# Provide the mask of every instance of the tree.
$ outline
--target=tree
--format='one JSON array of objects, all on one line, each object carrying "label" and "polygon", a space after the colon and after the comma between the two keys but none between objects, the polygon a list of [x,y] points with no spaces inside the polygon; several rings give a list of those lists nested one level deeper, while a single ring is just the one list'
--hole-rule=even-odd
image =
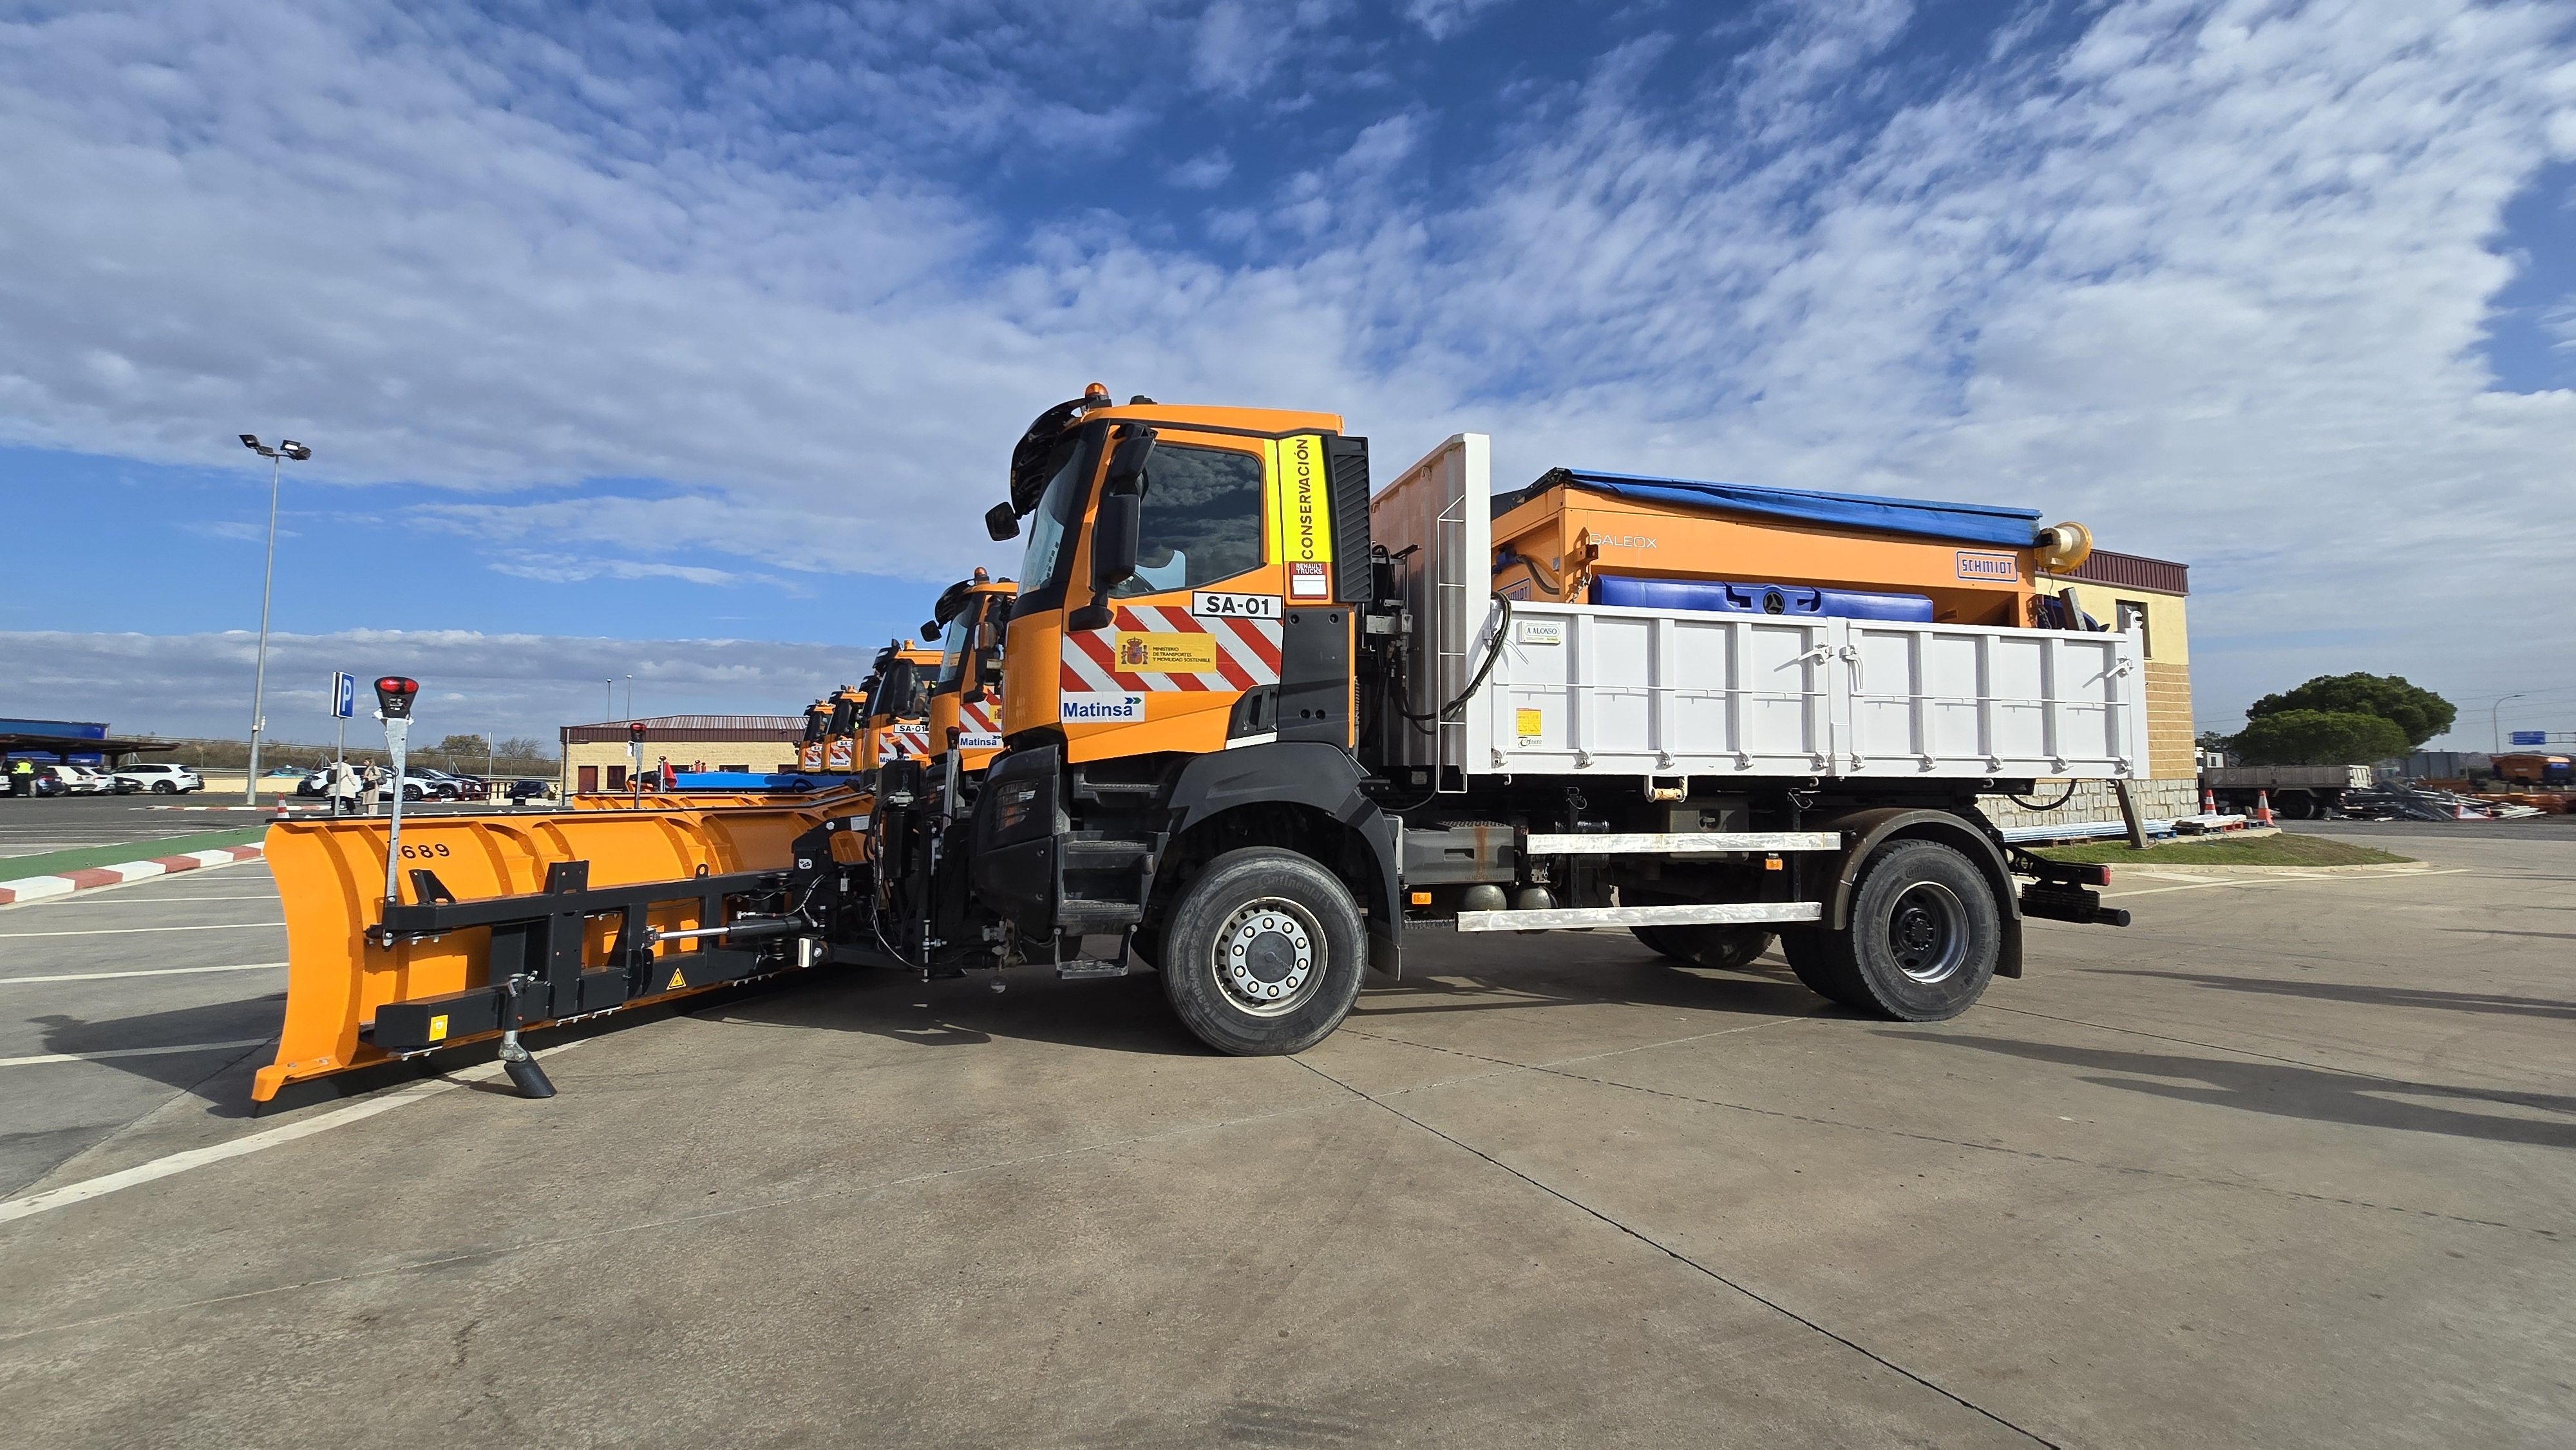
[{"label": "tree", "polygon": [[450,734],[445,736],[435,748],[436,753],[459,759],[469,756],[483,756],[486,751],[486,738],[478,734]]},{"label": "tree", "polygon": [[2233,740],[2233,749],[2245,763],[2256,765],[2363,765],[2406,753],[2413,743],[2399,724],[2375,714],[2310,710],[2280,710],[2256,717]]},{"label": "tree", "polygon": [[2287,692],[2265,696],[2246,710],[2250,721],[2290,712],[2314,712],[2373,715],[2396,724],[2405,734],[2405,748],[2380,755],[2402,754],[2447,731],[2456,719],[2456,707],[2443,698],[2400,677],[2355,673],[2316,677]]}]

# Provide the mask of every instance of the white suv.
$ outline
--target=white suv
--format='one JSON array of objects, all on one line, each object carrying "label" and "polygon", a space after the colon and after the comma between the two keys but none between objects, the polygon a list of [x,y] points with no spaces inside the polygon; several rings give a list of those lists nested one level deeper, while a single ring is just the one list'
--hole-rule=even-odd
[{"label": "white suv", "polygon": [[202,777],[190,768],[172,763],[144,763],[124,766],[113,773],[119,779],[133,781],[137,786],[158,794],[185,793],[204,789]]}]

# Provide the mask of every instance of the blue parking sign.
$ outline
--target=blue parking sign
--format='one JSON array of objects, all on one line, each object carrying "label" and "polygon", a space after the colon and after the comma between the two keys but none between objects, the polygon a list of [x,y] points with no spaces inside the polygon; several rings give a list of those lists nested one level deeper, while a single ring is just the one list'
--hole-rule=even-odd
[{"label": "blue parking sign", "polygon": [[332,697],[333,705],[332,714],[341,719],[355,718],[357,695],[357,682],[354,675],[344,672],[335,672],[333,676]]}]

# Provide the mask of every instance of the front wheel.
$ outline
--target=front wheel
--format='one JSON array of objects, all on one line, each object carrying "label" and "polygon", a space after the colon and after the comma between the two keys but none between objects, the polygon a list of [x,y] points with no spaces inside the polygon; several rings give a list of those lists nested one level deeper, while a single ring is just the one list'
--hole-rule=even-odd
[{"label": "front wheel", "polygon": [[175,792],[175,786],[171,783],[166,781],[154,782],[150,789],[156,794],[171,794]]},{"label": "front wheel", "polygon": [[1174,1012],[1196,1037],[1217,1050],[1236,1055],[1293,1054],[1319,1041],[1341,1023],[1357,997],[1365,965],[1365,929],[1358,907],[1342,883],[1311,860],[1288,851],[1255,847],[1227,852],[1208,863],[1180,895],[1154,958]]},{"label": "front wheel", "polygon": [[1787,954],[1794,971],[1818,993],[1853,1008],[1893,1019],[1922,1022],[1953,1018],[1972,1006],[1990,982],[2000,954],[2002,922],[1990,883],[1963,854],[1947,846],[1926,840],[1898,840],[1873,852],[1852,895],[1848,930],[1812,929],[1801,933]]}]

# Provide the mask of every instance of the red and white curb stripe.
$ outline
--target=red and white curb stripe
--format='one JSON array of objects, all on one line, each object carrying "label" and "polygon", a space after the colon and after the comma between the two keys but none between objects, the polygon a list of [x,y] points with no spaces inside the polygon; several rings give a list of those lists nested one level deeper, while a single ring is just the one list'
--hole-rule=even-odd
[{"label": "red and white curb stripe", "polygon": [[260,842],[59,873],[0,881],[0,905],[10,905],[67,894],[84,889],[111,885],[260,858],[264,848]]}]

